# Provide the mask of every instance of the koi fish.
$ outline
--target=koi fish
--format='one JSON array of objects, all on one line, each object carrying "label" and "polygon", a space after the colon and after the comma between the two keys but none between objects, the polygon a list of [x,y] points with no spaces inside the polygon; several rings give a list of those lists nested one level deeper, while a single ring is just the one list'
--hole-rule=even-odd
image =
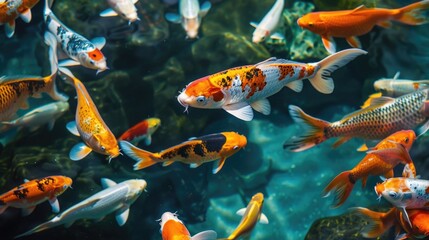
[{"label": "koi fish", "polygon": [[368,152],[366,156],[351,170],[343,172],[334,178],[326,187],[323,191],[325,197],[327,197],[333,190],[335,194],[335,203],[334,207],[338,207],[344,203],[350,194],[356,182],[360,179],[362,179],[362,188],[364,188],[369,175],[383,175],[387,178],[394,177],[393,168],[400,163],[405,165],[408,164],[412,176],[416,176],[415,166],[408,152],[416,138],[414,131],[410,130],[404,130],[395,133],[384,139]]},{"label": "koi fish", "polygon": [[265,224],[269,224],[268,218],[262,213],[262,209],[264,200],[264,195],[261,193],[256,193],[252,198],[246,208],[243,208],[237,211],[237,214],[243,216],[239,224],[230,236],[224,240],[232,240],[249,237],[257,222]]},{"label": "koi fish", "polygon": [[272,7],[268,13],[267,13],[259,24],[252,22],[250,23],[255,29],[253,33],[252,40],[254,43],[258,43],[263,41],[268,37],[278,38],[282,39],[285,38],[278,33],[274,33],[274,31],[277,27],[280,21],[282,14],[284,6],[284,0],[276,0],[275,4]]},{"label": "koi fish", "polygon": [[335,137],[341,137],[333,146],[337,147],[351,138],[356,137],[366,139],[382,139],[400,130],[409,130],[421,125],[416,131],[416,135],[420,135],[427,131],[429,127],[429,103],[428,99],[429,95],[429,90],[421,90],[397,98],[383,97],[372,99],[368,107],[358,110],[344,117],[340,120],[332,123],[319,119],[310,116],[304,112],[297,106],[289,105],[289,111],[291,116],[295,122],[303,125],[308,130],[305,134],[299,137],[293,137],[284,144],[284,148],[294,152],[303,151],[321,143],[330,138]]},{"label": "koi fish", "polygon": [[[362,234],[365,238],[376,238],[380,236],[394,225],[396,227],[396,231],[397,239],[419,238],[424,238],[429,236],[429,211],[422,209],[412,209],[406,210],[412,224],[411,228],[404,220],[402,216],[402,212],[395,208],[391,208],[387,213],[372,211],[366,208],[358,207],[353,209],[356,214],[364,218],[369,224],[363,229]],[[406,232],[405,234],[400,234],[400,228]]]},{"label": "koi fish", "polygon": [[0,196],[0,214],[2,214],[8,207],[21,208],[24,216],[31,214],[33,212],[37,205],[48,200],[52,208],[53,212],[57,213],[61,210],[57,198],[60,195],[72,185],[72,179],[68,177],[64,176],[49,176],[39,179],[34,179],[30,181],[27,180],[26,182],[1,195]]},{"label": "koi fish", "polygon": [[411,222],[406,210],[407,209],[412,209],[429,208],[429,181],[427,180],[412,178],[407,178],[399,177],[397,178],[393,178],[385,179],[383,183],[379,183],[374,187],[375,191],[379,198],[383,197],[402,212],[404,220],[411,226]]},{"label": "koi fish", "polygon": [[213,109],[217,109],[222,108],[229,113],[242,120],[249,121],[253,119],[253,109],[265,115],[270,114],[271,110],[269,102],[266,98],[273,95],[281,90],[285,86],[299,93],[302,90],[303,84],[301,80],[308,79],[315,89],[322,93],[328,94],[333,92],[334,83],[330,73],[343,66],[358,56],[368,52],[358,49],[348,49],[327,57],[320,62],[307,64],[295,62],[283,59],[270,58],[257,64],[244,66],[233,68],[195,80],[186,86],[177,98],[180,104],[187,109],[190,106],[198,108]]},{"label": "koi fish", "polygon": [[309,13],[298,19],[297,23],[300,27],[308,30],[321,36],[324,45],[327,51],[332,54],[336,52],[336,45],[333,37],[345,38],[351,47],[361,48],[361,44],[357,36],[363,35],[371,31],[375,25],[387,28],[391,27],[391,20],[410,25],[419,25],[428,23],[429,21],[424,12],[429,8],[429,0],[423,0],[398,9],[368,8],[362,5],[352,10],[331,11],[321,12],[315,12]]},{"label": "koi fish", "polygon": [[136,147],[126,141],[120,141],[119,143],[123,151],[130,157],[138,162],[134,165],[134,170],[139,170],[153,165],[157,163],[163,163],[163,167],[168,166],[175,162],[189,163],[191,168],[199,167],[201,164],[219,159],[213,168],[213,175],[220,171],[224,164],[226,159],[246,146],[247,142],[246,137],[234,132],[223,132],[203,136],[191,139],[178,145],[171,147],[158,153],[152,153]]},{"label": "koi fish", "polygon": [[380,91],[384,96],[397,97],[416,91],[429,88],[429,80],[420,80],[416,81],[414,80],[398,79],[399,75],[399,71],[392,79],[385,79],[387,78],[380,79],[374,82],[374,87],[376,91]]},{"label": "koi fish", "polygon": [[181,220],[179,220],[176,214],[170,212],[166,212],[162,215],[160,224],[161,228],[162,239],[165,240],[181,239],[182,240],[216,240],[217,236],[216,232],[212,230],[203,231],[191,237],[191,236],[188,230]]},{"label": "koi fish", "polygon": [[140,20],[138,17],[137,12],[137,8],[133,5],[139,0],[107,0],[107,2],[110,6],[112,8],[109,8],[100,13],[101,18],[102,17],[107,17],[118,16],[118,15],[125,20],[127,20],[130,24],[135,21]]},{"label": "koi fish", "polygon": [[208,0],[202,4],[200,9],[199,0],[179,0],[179,14],[169,13],[166,14],[165,17],[168,21],[175,23],[180,23],[186,32],[188,38],[194,39],[198,37],[198,30],[201,24],[202,19],[207,13],[211,9],[211,4]]},{"label": "koi fish", "polygon": [[15,21],[19,16],[24,22],[29,23],[32,17],[31,10],[40,0],[2,0],[0,3],[0,25],[5,24],[5,32],[7,37],[10,38],[14,35],[15,29]]},{"label": "koi fish", "polygon": [[81,65],[88,68],[97,70],[97,74],[108,69],[106,62],[106,58],[100,50],[104,47],[106,41],[104,37],[98,37],[90,41],[72,30],[66,26],[55,16],[50,8],[50,0],[45,0],[44,19],[49,32],[50,32],[55,36],[58,43],[60,43],[61,47],[64,52],[70,59],[63,60],[59,62],[59,66],[63,67]]},{"label": "koi fish", "polygon": [[45,42],[50,46],[49,53],[49,59],[51,66],[51,74],[45,77],[35,76],[7,76],[0,77],[0,121],[8,121],[15,117],[16,113],[20,108],[25,109],[29,108],[27,100],[30,97],[40,98],[42,93],[46,93],[53,99],[59,101],[67,101],[69,97],[57,91],[55,80],[57,73],[58,65],[57,67],[56,57],[51,38],[47,37]]},{"label": "koi fish", "polygon": [[156,118],[149,118],[140,122],[129,129],[121,135],[118,139],[119,140],[123,140],[131,142],[136,145],[143,139],[145,139],[146,146],[151,144],[151,137],[154,132],[158,129],[161,123],[160,119]]},{"label": "koi fish", "polygon": [[59,101],[47,104],[34,109],[20,117],[14,120],[10,121],[4,121],[0,123],[4,125],[0,128],[0,132],[3,132],[13,127],[18,128],[29,128],[30,131],[34,131],[44,124],[48,124],[49,131],[53,129],[56,119],[63,115],[69,108],[68,102],[64,101]]},{"label": "koi fish", "polygon": [[120,153],[117,141],[115,137],[103,120],[90,96],[82,82],[78,79],[66,68],[59,67],[59,71],[63,74],[71,81],[76,90],[77,96],[77,108],[75,116],[75,121],[69,122],[66,126],[71,133],[82,138],[83,142],[76,144],[71,150],[69,154],[70,159],[75,161],[80,160],[87,156],[92,151],[108,156],[109,161],[113,158],[117,157]]},{"label": "koi fish", "polygon": [[129,208],[141,194],[147,185],[146,181],[142,179],[128,180],[117,184],[113,181],[106,178],[102,178],[101,183],[104,189],[71,207],[55,217],[48,221],[39,225],[28,231],[15,237],[16,238],[26,236],[52,228],[63,224],[67,227],[70,227],[76,220],[83,219],[93,219],[100,221],[107,215],[113,212],[116,212],[116,220],[119,226],[123,226],[127,221],[129,213]]}]

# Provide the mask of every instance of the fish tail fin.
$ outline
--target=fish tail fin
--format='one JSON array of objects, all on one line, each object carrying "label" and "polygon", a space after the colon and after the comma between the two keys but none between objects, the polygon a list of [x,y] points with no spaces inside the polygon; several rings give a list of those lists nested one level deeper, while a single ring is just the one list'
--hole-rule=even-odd
[{"label": "fish tail fin", "polygon": [[332,72],[345,65],[354,59],[358,56],[367,53],[366,51],[356,48],[351,49],[347,49],[333,54],[325,58],[319,62],[309,64],[316,68],[316,72],[313,76],[309,78],[310,82],[316,90],[320,92],[325,94],[329,94],[333,92],[334,88],[334,83],[331,77]]},{"label": "fish tail fin", "polygon": [[47,222],[41,224],[28,231],[14,237],[15,239],[18,238],[25,236],[26,236],[39,232],[46,230],[59,225],[62,224],[55,220],[58,218],[56,217],[51,220]]},{"label": "fish tail fin", "polygon": [[58,69],[58,61],[56,52],[57,48],[57,41],[55,37],[52,33],[48,32],[45,32],[44,36],[44,40],[47,45],[49,46],[49,59],[51,70],[51,74],[43,79],[50,84],[47,85],[49,86],[48,93],[54,100],[63,101],[67,101],[69,97],[66,95],[59,92],[58,91],[55,80],[57,75]]},{"label": "fish tail fin", "polygon": [[329,195],[331,191],[335,191],[334,208],[341,206],[346,200],[350,194],[354,186],[354,182],[351,182],[350,173],[350,171],[345,171],[336,176],[325,188],[323,191],[325,197],[329,196]]},{"label": "fish tail fin", "polygon": [[119,143],[121,147],[121,148],[125,153],[127,155],[131,158],[137,161],[137,162],[134,166],[134,170],[139,170],[153,165],[161,161],[160,160],[160,159],[152,153],[138,148],[130,143],[126,141],[120,141]]},{"label": "fish tail fin", "polygon": [[305,135],[298,137],[294,137],[285,143],[284,142],[283,148],[293,152],[297,152],[305,150],[310,148],[326,140],[327,138],[324,133],[324,129],[332,125],[329,122],[319,119],[310,116],[303,111],[303,110],[296,106],[290,104],[289,108],[289,112],[291,116],[296,123],[301,123],[307,130]]},{"label": "fish tail fin", "polygon": [[378,212],[372,211],[366,208],[358,207],[350,209],[370,223],[365,226],[361,233],[363,237],[368,238],[376,238],[382,234],[391,227],[393,226],[395,219],[395,208],[392,208],[389,212],[385,213]]},{"label": "fish tail fin", "polygon": [[64,75],[63,78],[65,81],[66,82],[76,87],[77,83],[78,85],[78,81],[77,79],[68,68],[63,67],[59,67],[58,70],[60,72],[60,76]]},{"label": "fish tail fin", "polygon": [[47,18],[52,12],[51,8],[53,4],[54,0],[45,0],[44,13],[44,20],[46,23]]},{"label": "fish tail fin", "polygon": [[8,205],[1,205],[0,208],[0,214],[2,214],[8,207]]},{"label": "fish tail fin", "polygon": [[406,6],[402,8],[393,10],[395,12],[394,14],[396,18],[395,20],[401,22],[405,24],[414,25],[419,25],[424,24],[429,22],[429,18],[427,16],[425,12],[429,7],[429,0],[426,0],[418,2]]}]

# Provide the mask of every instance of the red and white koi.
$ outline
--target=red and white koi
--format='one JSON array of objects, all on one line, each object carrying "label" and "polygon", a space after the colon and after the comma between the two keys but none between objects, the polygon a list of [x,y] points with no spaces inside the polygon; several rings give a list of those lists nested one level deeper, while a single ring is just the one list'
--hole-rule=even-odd
[{"label": "red and white koi", "polygon": [[282,14],[284,6],[284,0],[276,0],[275,4],[272,7],[268,13],[267,13],[259,24],[252,22],[251,21],[251,25],[256,28],[255,29],[253,33],[252,40],[255,43],[263,42],[267,37],[278,38],[283,39],[281,38],[285,38],[278,33],[274,33],[274,32],[278,25],[280,21]]},{"label": "red and white koi", "polygon": [[146,145],[150,145],[151,143],[151,137],[154,132],[158,129],[161,124],[161,122],[159,118],[149,118],[140,122],[129,129],[122,134],[118,139],[119,140],[123,140],[131,142],[135,145],[137,145],[139,141],[140,141],[144,139]]},{"label": "red and white koi", "polygon": [[187,33],[187,37],[192,38],[198,38],[198,30],[201,24],[202,19],[207,13],[211,9],[211,4],[208,0],[202,4],[200,8],[199,0],[179,0],[179,14],[169,13],[166,14],[165,17],[168,21],[175,23],[180,23],[186,32]]},{"label": "red and white koi", "polygon": [[97,70],[97,74],[108,69],[106,62],[106,58],[100,50],[104,47],[106,41],[104,37],[100,37],[94,38],[91,42],[84,37],[75,32],[66,26],[55,16],[50,8],[50,0],[45,0],[45,8],[44,12],[45,22],[48,29],[56,38],[57,42],[60,44],[62,49],[70,59],[63,60],[59,62],[59,66],[63,67],[81,65],[88,68]]},{"label": "red and white koi", "polygon": [[106,17],[119,16],[125,20],[127,20],[130,24],[140,19],[138,18],[137,9],[134,5],[139,0],[107,0],[108,5],[109,4],[110,8],[107,9],[100,13],[101,18],[102,17]]},{"label": "red and white koi", "polygon": [[24,22],[29,23],[32,18],[31,10],[40,0],[0,0],[0,25],[5,25],[5,32],[7,37],[10,38],[12,37],[15,31],[15,21],[19,16]]},{"label": "red and white koi", "polygon": [[303,85],[302,79],[309,79],[311,84],[320,92],[327,94],[332,93],[334,88],[334,83],[330,73],[345,65],[358,56],[368,52],[358,49],[348,49],[327,57],[321,61],[316,63],[300,63],[282,59],[271,58],[257,64],[244,66],[233,68],[195,80],[186,86],[177,98],[180,104],[187,109],[190,106],[198,108],[213,109],[217,109],[221,108],[225,110],[229,113],[242,120],[249,121],[253,119],[253,109],[265,115],[270,114],[271,110],[269,102],[266,98],[273,95],[286,86],[297,92],[301,92]]},{"label": "red and white koi", "polygon": [[163,240],[176,240],[174,239],[181,240],[216,240],[217,236],[216,232],[212,230],[203,231],[191,237],[191,236],[188,230],[181,220],[177,217],[176,213],[166,212],[162,215],[160,224],[161,226],[160,232],[161,232]]}]

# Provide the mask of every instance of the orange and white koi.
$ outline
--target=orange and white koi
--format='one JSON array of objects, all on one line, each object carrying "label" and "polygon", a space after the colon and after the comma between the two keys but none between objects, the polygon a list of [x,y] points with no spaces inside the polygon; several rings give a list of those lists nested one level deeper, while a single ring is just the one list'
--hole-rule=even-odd
[{"label": "orange and white koi", "polygon": [[255,29],[252,36],[252,41],[255,43],[263,42],[267,37],[278,38],[285,38],[278,33],[274,33],[274,32],[278,25],[280,21],[283,12],[284,4],[284,0],[276,0],[275,4],[272,7],[268,13],[267,13],[259,24],[252,22],[251,21],[251,25],[256,28]]},{"label": "orange and white koi", "polygon": [[0,214],[4,212],[8,207],[22,208],[24,217],[32,213],[37,205],[48,200],[51,205],[53,212],[58,213],[60,209],[59,203],[56,197],[60,195],[72,185],[72,179],[68,177],[64,176],[49,176],[42,178],[38,179],[34,179],[26,182],[1,195],[0,196]]},{"label": "orange and white koi", "polygon": [[[366,208],[358,207],[352,210],[358,215],[364,218],[369,223],[363,230],[361,234],[366,238],[376,238],[380,236],[394,225],[396,229],[396,238],[394,239],[401,240],[411,238],[424,238],[429,236],[429,211],[424,209],[412,209],[406,210],[412,225],[412,227],[407,223],[403,220],[402,212],[395,208],[391,208],[387,213],[381,212],[372,211]],[[405,231],[405,234],[400,234],[401,229]]]},{"label": "orange and white koi", "polygon": [[108,156],[109,161],[113,158],[119,156],[120,152],[117,141],[115,137],[100,115],[95,104],[94,103],[82,82],[73,75],[68,69],[60,67],[58,70],[68,78],[76,89],[77,97],[77,108],[75,116],[75,121],[68,123],[66,127],[73,134],[82,138],[83,142],[75,145],[71,150],[69,156],[73,160],[80,160],[87,156],[92,151]]},{"label": "orange and white koi", "polygon": [[41,93],[48,93],[52,99],[60,101],[67,101],[69,97],[57,91],[55,80],[56,79],[58,66],[56,60],[55,49],[52,45],[52,39],[48,37],[45,39],[47,44],[50,46],[49,53],[49,59],[51,66],[51,74],[45,77],[33,76],[11,76],[7,77],[5,76],[0,78],[0,121],[8,121],[15,117],[16,113],[20,108],[25,109],[29,107],[27,101],[29,97],[34,97],[38,98],[41,97]]},{"label": "orange and white koi", "polygon": [[308,130],[303,136],[297,137],[293,137],[284,144],[284,148],[296,152],[303,151],[321,143],[330,138],[337,137],[341,138],[333,145],[336,147],[354,137],[366,139],[382,139],[400,130],[408,130],[413,129],[420,125],[416,131],[416,135],[420,135],[427,131],[429,127],[429,90],[421,90],[402,96],[398,98],[382,97],[372,99],[368,107],[358,110],[346,116],[340,120],[332,123],[319,119],[310,116],[304,112],[297,106],[289,105],[289,111],[291,116],[295,122],[303,125]]},{"label": "orange and white koi", "polygon": [[242,120],[249,121],[253,119],[253,109],[266,115],[270,114],[271,110],[269,102],[266,98],[273,95],[286,86],[297,92],[301,92],[303,85],[302,79],[309,79],[311,84],[320,92],[327,94],[332,93],[334,88],[334,83],[330,73],[343,66],[358,56],[368,52],[358,49],[348,49],[327,57],[320,62],[305,64],[282,59],[271,58],[257,64],[238,67],[227,70],[195,80],[186,86],[177,98],[180,104],[187,109],[190,106],[198,108],[213,109],[217,109],[222,108],[229,113]]},{"label": "orange and white koi", "polygon": [[112,8],[109,8],[100,13],[100,16],[103,17],[119,16],[124,19],[128,21],[129,23],[130,24],[140,19],[138,18],[137,9],[134,5],[139,0],[107,0],[107,2],[110,6]]},{"label": "orange and white koi", "polygon": [[98,37],[90,41],[72,30],[66,26],[55,16],[50,8],[53,0],[45,0],[45,7],[44,14],[45,22],[49,32],[50,32],[55,36],[57,41],[61,46],[62,49],[70,59],[63,60],[59,62],[59,66],[63,67],[81,65],[88,68],[97,70],[97,73],[107,70],[106,58],[100,50],[104,47],[106,41],[104,37]]},{"label": "orange and white koi", "polygon": [[246,137],[234,132],[222,132],[191,139],[178,145],[171,147],[158,153],[152,153],[138,148],[126,141],[120,141],[121,148],[127,155],[138,162],[134,165],[134,170],[139,170],[153,165],[157,163],[163,163],[163,166],[167,166],[175,162],[189,163],[191,168],[195,168],[204,163],[213,161],[219,159],[213,168],[213,175],[220,171],[224,164],[226,159],[246,146],[247,142]]},{"label": "orange and white koi", "polygon": [[160,232],[161,232],[163,240],[216,240],[217,236],[216,232],[212,230],[203,231],[191,237],[191,236],[188,230],[181,220],[177,217],[176,213],[166,212],[162,215],[160,224],[161,226]]},{"label": "orange and white koi", "polygon": [[7,37],[10,38],[12,37],[15,31],[15,21],[19,16],[24,22],[29,23],[32,18],[31,10],[40,0],[2,0],[0,3],[0,25],[5,24],[5,32]]},{"label": "orange and white koi", "polygon": [[361,48],[361,44],[357,36],[363,35],[371,31],[374,26],[376,25],[387,28],[391,26],[391,20],[410,25],[419,25],[428,23],[429,21],[424,12],[429,8],[429,0],[423,0],[398,9],[368,8],[362,5],[352,10],[317,12],[309,13],[298,19],[297,23],[300,27],[308,30],[321,36],[324,45],[327,51],[331,54],[336,52],[336,45],[332,37],[346,38],[346,39],[350,46],[357,48]]},{"label": "orange and white koi", "polygon": [[233,240],[241,238],[248,238],[254,228],[258,222],[265,224],[268,224],[268,218],[262,213],[262,209],[264,200],[264,196],[262,193],[258,193],[254,195],[253,194],[252,198],[246,208],[243,208],[237,211],[237,214],[243,216],[239,224],[230,236],[224,240]]},{"label": "orange and white koi", "polygon": [[351,170],[347,171],[341,173],[332,180],[323,191],[325,197],[327,197],[333,190],[335,194],[335,203],[334,207],[338,207],[344,203],[350,194],[356,182],[360,179],[362,179],[362,187],[365,187],[368,176],[373,175],[383,175],[388,178],[393,177],[393,168],[400,163],[407,165],[407,163],[413,177],[416,176],[416,172],[414,164],[408,152],[416,138],[414,131],[410,130],[403,130],[395,133],[384,139],[368,152],[366,156]]},{"label": "orange and white koi", "polygon": [[411,225],[411,222],[406,210],[410,209],[414,209],[429,208],[429,180],[420,179],[412,178],[407,178],[399,177],[397,178],[393,178],[385,179],[383,183],[378,183],[374,188],[377,195],[381,198],[382,197],[388,201],[402,212],[405,221]]},{"label": "orange and white koi", "polygon": [[154,132],[158,129],[161,124],[161,122],[159,118],[149,118],[140,122],[129,129],[122,134],[118,139],[118,140],[122,140],[131,142],[137,146],[138,142],[144,139],[147,146],[151,144],[151,137]]}]

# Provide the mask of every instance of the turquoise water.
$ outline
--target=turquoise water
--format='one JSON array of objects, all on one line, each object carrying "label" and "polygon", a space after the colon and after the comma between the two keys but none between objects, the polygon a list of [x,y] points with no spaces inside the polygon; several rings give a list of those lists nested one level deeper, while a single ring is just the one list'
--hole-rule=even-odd
[{"label": "turquoise water", "polygon": [[[82,161],[71,161],[68,157],[70,149],[81,140],[65,129],[67,122],[74,120],[77,102],[74,88],[57,78],[58,88],[69,96],[70,109],[57,120],[51,132],[45,125],[33,132],[12,130],[1,134],[0,173],[0,193],[6,192],[26,180],[53,175],[64,175],[73,179],[73,187],[58,197],[62,211],[101,190],[100,178],[109,178],[117,182],[135,178],[146,179],[148,187],[131,207],[127,223],[122,228],[117,225],[114,212],[101,221],[78,220],[69,229],[62,226],[31,235],[29,239],[161,239],[159,220],[164,211],[176,212],[192,234],[209,229],[216,230],[219,238],[228,236],[242,219],[234,213],[239,209],[244,208],[255,193],[262,192],[265,196],[263,211],[269,220],[269,225],[257,224],[250,239],[304,239],[313,222],[321,218],[343,214],[351,207],[389,206],[384,200],[378,201],[372,187],[381,180],[372,176],[363,190],[357,183],[350,197],[340,208],[331,209],[332,197],[322,198],[322,189],[340,172],[352,169],[366,154],[355,151],[364,141],[355,138],[335,149],[330,146],[336,141],[331,139],[309,150],[297,153],[289,152],[283,149],[283,143],[291,137],[302,133],[303,129],[292,121],[288,111],[289,104],[297,105],[311,115],[329,121],[335,121],[358,108],[373,90],[372,83],[379,78],[392,77],[399,71],[404,79],[428,79],[428,25],[412,26],[395,23],[391,29],[376,27],[369,33],[359,38],[368,54],[357,58],[334,73],[335,91],[328,95],[318,93],[305,79],[302,93],[296,93],[287,88],[269,98],[272,108],[271,114],[266,116],[256,112],[253,121],[244,122],[220,109],[209,110],[190,107],[188,113],[177,101],[176,96],[190,81],[233,67],[257,63],[271,57],[290,59],[303,63],[316,62],[327,56],[319,36],[303,30],[296,25],[296,19],[309,11],[330,8],[321,1],[286,1],[279,30],[286,37],[282,40],[271,40],[258,44],[251,43],[253,29],[249,22],[259,22],[273,4],[273,0],[217,0],[202,21],[198,39],[188,39],[181,25],[167,22],[163,17],[165,13],[177,12],[177,4],[168,5],[166,1],[141,0],[136,4],[141,21],[129,25],[118,17],[101,18],[97,15],[108,6],[103,0],[79,1],[56,0],[52,11],[69,27],[90,39],[99,36],[105,36],[108,42],[102,50],[107,59],[108,70],[96,75],[95,71],[79,66],[69,68],[86,86],[102,117],[116,137],[138,122],[149,117],[161,118],[161,127],[153,134],[151,146],[138,145],[148,151],[157,152],[180,143],[190,138],[218,132],[235,131],[246,136],[249,143],[245,148],[229,158],[218,174],[212,175],[212,162],[193,169],[179,162],[164,168],[160,164],[137,172],[133,170],[134,161],[126,156],[120,156],[109,163],[102,154],[92,153]],[[43,42],[44,27],[42,14],[44,2],[40,2],[32,9],[33,19],[28,25],[18,18],[15,34],[11,39],[0,33],[0,75],[37,75],[46,76],[49,72],[48,49]],[[10,208],[0,215],[0,228],[6,240],[54,217],[47,202],[39,205],[30,216],[22,217],[19,209]],[[423,136],[414,145],[411,153],[419,174],[425,179],[425,144],[428,139]],[[411,1],[387,1],[366,1],[366,4],[392,8],[403,6]],[[30,99],[30,109],[50,101],[47,95],[40,99]],[[338,50],[349,47],[343,39],[336,39]],[[360,1],[352,1],[350,8],[360,5]],[[30,110],[20,110],[17,115],[21,116]],[[345,236],[331,239],[349,239]],[[322,232],[319,239],[326,239]]]}]

